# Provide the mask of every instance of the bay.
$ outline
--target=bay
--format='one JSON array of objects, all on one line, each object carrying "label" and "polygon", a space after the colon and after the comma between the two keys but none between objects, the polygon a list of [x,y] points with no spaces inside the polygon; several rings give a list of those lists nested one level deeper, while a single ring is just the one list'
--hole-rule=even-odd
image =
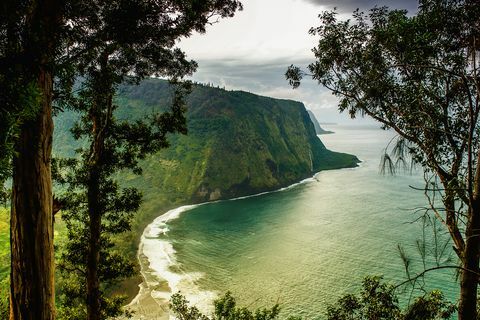
[{"label": "bay", "polygon": [[[385,148],[394,138],[393,133],[381,130],[374,126],[350,126],[332,125],[325,128],[336,133],[319,136],[328,149],[357,155],[363,161],[358,168],[319,172],[315,178],[282,191],[242,199],[216,202],[190,208],[175,219],[168,221],[168,231],[161,234],[158,241],[168,242],[173,247],[170,271],[190,278],[190,285],[181,287],[182,292],[188,296],[208,292],[206,300],[199,299],[201,309],[208,312],[211,299],[230,290],[241,305],[253,308],[281,303],[283,317],[294,315],[315,319],[322,317],[328,304],[334,303],[341,295],[358,292],[363,278],[368,275],[382,275],[385,280],[400,283],[406,279],[405,267],[399,254],[398,245],[402,246],[410,260],[411,273],[419,272],[438,263],[451,265],[447,258],[453,257],[450,244],[446,244],[447,252],[435,260],[435,253],[448,239],[440,225],[436,245],[431,225],[425,227],[422,218],[426,201],[422,191],[415,190],[411,187],[424,187],[423,176],[419,171],[398,172],[395,176],[381,174],[380,161]],[[451,301],[456,301],[458,293],[455,275],[451,270],[430,272],[426,278],[417,282],[416,288],[441,289]],[[403,303],[407,303],[412,294],[409,286],[404,291],[398,289]],[[427,257],[424,264],[418,249],[418,243],[426,243]]]}]

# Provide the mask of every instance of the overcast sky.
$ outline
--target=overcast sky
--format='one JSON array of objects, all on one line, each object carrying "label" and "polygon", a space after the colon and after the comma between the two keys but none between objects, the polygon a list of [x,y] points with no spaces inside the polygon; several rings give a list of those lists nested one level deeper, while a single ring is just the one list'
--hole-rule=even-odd
[{"label": "overcast sky", "polygon": [[292,64],[304,67],[314,60],[311,50],[316,44],[316,38],[307,34],[312,26],[318,26],[318,13],[336,7],[342,18],[348,18],[356,8],[366,11],[376,5],[405,9],[412,13],[416,12],[418,1],[410,0],[399,1],[389,0],[364,0],[360,1],[350,0],[242,0],[245,9],[232,18],[223,20],[209,27],[206,34],[195,34],[179,43],[180,47],[188,54],[189,58],[196,60],[200,66],[192,79],[204,83],[211,83],[230,90],[243,90],[262,95],[301,101],[316,114],[320,122],[344,122],[351,123],[347,115],[339,115],[336,108],[337,100],[330,92],[310,81],[304,81],[299,89],[291,90],[284,76],[287,67]]}]

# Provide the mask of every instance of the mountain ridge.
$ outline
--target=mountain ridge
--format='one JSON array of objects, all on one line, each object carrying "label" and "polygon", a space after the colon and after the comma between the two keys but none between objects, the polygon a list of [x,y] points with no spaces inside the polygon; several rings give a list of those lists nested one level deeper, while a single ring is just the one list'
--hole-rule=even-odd
[{"label": "mountain ridge", "polygon": [[[174,186],[178,190],[183,190],[187,200],[195,203],[237,197],[281,188],[311,176],[321,170],[355,166],[358,161],[356,157],[328,150],[318,138],[307,111],[302,103],[292,100],[271,98],[242,91],[229,91],[197,84],[189,96],[187,118],[189,132],[186,136],[180,135],[172,136],[172,147],[160,152],[155,158],[164,164],[168,164],[174,173],[164,173],[161,188],[165,190]],[[124,107],[134,108],[142,87],[128,86],[118,91],[122,98]],[[150,90],[165,91],[166,83],[155,80],[148,80],[146,85]],[[154,95],[150,95],[147,105],[154,105]],[[153,157],[147,162],[154,168]],[[156,102],[166,98],[162,96]]]}]

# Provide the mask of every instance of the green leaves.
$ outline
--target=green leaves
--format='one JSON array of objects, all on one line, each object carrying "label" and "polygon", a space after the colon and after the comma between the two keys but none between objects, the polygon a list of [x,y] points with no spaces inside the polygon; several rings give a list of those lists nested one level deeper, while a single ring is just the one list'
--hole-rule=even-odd
[{"label": "green leaves", "polygon": [[[455,305],[449,303],[439,291],[433,291],[422,296],[416,298],[414,302],[403,310],[401,308],[393,286],[383,282],[381,277],[370,276],[364,279],[361,292],[357,294],[348,294],[340,298],[335,304],[327,306],[327,310],[325,315],[327,320],[431,320],[450,319],[456,309]],[[225,295],[214,301],[214,314],[210,317],[205,316],[194,306],[190,306],[186,298],[179,293],[173,294],[170,301],[170,309],[178,319],[183,320],[270,320],[279,319],[280,307],[276,305],[269,309],[263,308],[251,311],[243,307],[238,307],[235,299],[229,291]],[[301,317],[289,316],[288,320],[301,320]]]},{"label": "green leaves", "polygon": [[366,277],[363,282],[362,290],[359,295],[355,295],[349,294],[342,297],[333,305],[328,306],[327,311],[327,320],[429,320],[450,319],[456,309],[455,305],[445,300],[444,296],[438,291],[433,291],[415,299],[415,301],[404,310],[402,311],[399,305],[398,299],[395,293],[395,288],[391,285],[384,283],[381,277]]},{"label": "green leaves", "polygon": [[279,305],[275,305],[269,309],[264,308],[251,311],[244,307],[238,307],[235,298],[228,291],[224,296],[214,301],[214,308],[215,310],[213,316],[210,318],[204,315],[194,306],[189,306],[189,303],[186,298],[179,293],[173,294],[170,301],[170,310],[181,320],[272,320],[277,319],[280,309]]},{"label": "green leaves", "polygon": [[170,304],[170,308],[174,313],[179,320],[209,320],[209,318],[204,315],[194,306],[189,306],[189,303],[184,296],[183,297],[180,293],[176,293],[171,296]]},{"label": "green leaves", "polygon": [[300,85],[303,78],[303,74],[300,68],[296,66],[292,65],[287,69],[287,71],[285,75],[288,80],[290,85],[294,88],[298,88]]},{"label": "green leaves", "polygon": [[440,291],[433,291],[422,297],[417,297],[412,305],[409,306],[405,313],[404,318],[406,320],[441,319],[450,319],[454,313],[457,309],[455,305],[450,303],[446,301],[443,295]]},{"label": "green leaves", "polygon": [[[87,304],[87,295],[91,301],[101,302],[101,310],[91,310],[91,305],[87,305],[88,313],[98,315],[103,319],[121,314],[122,298],[109,296],[105,293],[108,286],[134,274],[133,265],[121,253],[114,250],[115,237],[131,229],[132,217],[139,208],[142,194],[135,188],[121,188],[116,180],[116,174],[123,170],[130,170],[136,174],[142,173],[138,162],[147,156],[169,146],[167,135],[176,132],[186,133],[185,105],[184,96],[189,92],[189,83],[178,81],[196,70],[197,64],[187,59],[185,53],[174,47],[180,37],[187,37],[194,31],[203,31],[211,16],[230,17],[242,5],[236,0],[169,1],[135,0],[101,1],[90,0],[83,4],[74,1],[68,28],[72,43],[67,43],[70,50],[64,58],[80,78],[75,86],[70,81],[59,81],[67,91],[62,106],[79,113],[79,119],[71,129],[74,138],[89,145],[77,150],[75,159],[56,161],[61,166],[53,171],[59,182],[65,186],[61,200],[64,204],[64,216],[68,229],[68,241],[62,254],[61,270],[67,279],[64,290],[70,290],[70,295],[63,299],[67,317],[80,318],[85,317],[85,308],[72,306]],[[119,86],[125,82],[138,83],[142,79],[153,75],[170,78],[175,87],[171,105],[164,108],[164,112],[149,115],[138,120],[117,119],[114,97]],[[97,279],[89,278],[90,283],[100,283],[100,292],[91,284],[89,292],[77,289],[84,286],[89,274]],[[67,92],[76,86],[76,94]]]}]

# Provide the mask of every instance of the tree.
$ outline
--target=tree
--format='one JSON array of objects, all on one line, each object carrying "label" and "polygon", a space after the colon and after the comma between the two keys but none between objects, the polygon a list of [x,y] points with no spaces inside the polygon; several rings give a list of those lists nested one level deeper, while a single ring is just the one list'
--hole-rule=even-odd
[{"label": "tree", "polygon": [[80,119],[72,130],[74,137],[88,142],[88,148],[78,150],[78,159],[68,159],[59,171],[68,170],[65,180],[70,189],[60,200],[66,210],[65,216],[69,230],[69,240],[60,267],[68,274],[69,282],[65,288],[66,317],[73,318],[103,319],[120,314],[121,300],[117,299],[109,300],[104,293],[105,285],[120,278],[132,275],[133,267],[120,254],[111,251],[113,244],[111,236],[129,230],[132,215],[140,206],[141,196],[137,189],[119,187],[114,174],[125,169],[141,173],[138,161],[148,155],[168,146],[166,134],[177,132],[186,133],[184,112],[183,91],[177,88],[170,111],[152,115],[132,121],[115,119],[114,95],[119,85],[126,81],[136,83],[145,77],[153,75],[171,78],[175,81],[195,71],[196,63],[187,60],[184,53],[174,46],[179,38],[188,36],[194,31],[203,32],[212,17],[230,17],[241,7],[240,2],[234,0],[216,1],[182,1],[121,0],[97,3],[82,36],[82,43],[95,43],[88,56],[79,60],[77,67],[83,79],[77,97],[71,97],[69,107],[80,114]]},{"label": "tree", "polygon": [[[365,277],[360,294],[348,294],[338,299],[336,303],[327,306],[325,314],[327,320],[431,320],[450,319],[456,309],[455,305],[446,301],[441,293],[436,290],[416,298],[414,302],[402,310],[395,292],[395,287],[382,281],[382,277]],[[278,318],[280,311],[279,305],[275,305],[270,309],[258,309],[254,312],[242,307],[238,307],[235,298],[228,291],[224,296],[214,301],[214,313],[210,318],[204,315],[195,307],[189,306],[188,301],[179,292],[171,296],[170,308],[178,319],[185,320],[273,320]],[[303,318],[296,316],[289,316],[287,320],[300,320]]]},{"label": "tree", "polygon": [[67,241],[62,251],[59,266],[63,276],[60,300],[61,305],[60,314],[64,319],[105,319],[121,315],[125,298],[121,296],[109,297],[105,292],[109,285],[134,275],[134,263],[130,261],[115,248],[114,237],[130,229],[133,216],[141,204],[141,194],[136,188],[121,188],[116,180],[116,172],[130,170],[139,174],[141,170],[138,161],[146,156],[168,145],[166,134],[185,130],[184,105],[182,97],[183,93],[177,90],[174,102],[169,111],[133,121],[117,120],[113,114],[117,107],[110,99],[109,107],[104,110],[100,109],[98,101],[106,93],[104,85],[109,83],[102,80],[87,78],[80,93],[81,107],[77,111],[84,110],[83,116],[72,130],[76,138],[89,141],[88,147],[77,150],[78,158],[55,160],[58,165],[55,175],[58,181],[66,185],[66,192],[58,198],[62,206],[62,217],[67,226]]},{"label": "tree", "polygon": [[214,315],[210,318],[204,315],[194,306],[189,306],[189,302],[179,292],[172,295],[170,304],[170,308],[179,320],[184,320],[272,320],[277,319],[280,311],[280,308],[278,304],[269,309],[263,308],[258,309],[253,312],[244,307],[238,307],[236,300],[228,291],[224,296],[214,301]]},{"label": "tree", "polygon": [[[103,44],[95,31],[103,21],[98,19],[104,12],[95,11],[101,7],[108,12],[117,8],[120,1],[105,2],[96,0],[73,0],[65,1],[49,0],[21,1],[5,0],[0,6],[0,100],[1,104],[0,127],[1,148],[0,159],[0,181],[3,187],[5,179],[13,176],[11,204],[11,319],[53,319],[55,315],[54,307],[53,258],[53,204],[50,159],[53,127],[52,116],[52,102],[55,98],[58,105],[71,99],[70,93],[77,67],[95,57],[96,48]],[[230,5],[240,6],[236,1],[226,0],[196,1],[184,3],[176,1],[162,1],[162,8],[180,8],[186,14],[178,16],[165,16],[164,12],[149,12],[148,19],[168,18],[163,22],[178,26],[177,33],[185,35],[194,30],[203,31],[209,20],[209,9],[216,8],[225,16],[232,15]],[[116,26],[112,22],[110,32],[121,38],[130,33],[121,34],[114,31],[121,28],[123,21],[117,21]],[[122,13],[127,22],[135,19],[135,11]],[[132,59],[127,50],[126,58]],[[182,30],[188,24],[191,28]],[[173,41],[166,36],[165,41]]]},{"label": "tree", "polygon": [[362,290],[359,295],[348,294],[338,299],[336,303],[327,307],[327,320],[358,320],[362,319],[375,320],[431,320],[450,319],[456,308],[454,305],[446,301],[440,291],[433,291],[422,296],[416,298],[413,303],[408,306],[403,310],[400,308],[398,298],[395,292],[396,287],[392,285],[384,283],[381,277],[366,277],[363,282],[362,286]]},{"label": "tree", "polygon": [[4,182],[5,178],[13,176],[11,204],[11,272],[10,319],[53,319],[55,314],[54,305],[53,225],[52,208],[52,185],[50,177],[50,156],[52,144],[53,123],[51,119],[54,69],[54,60],[58,55],[59,39],[64,7],[63,2],[54,0],[41,0],[37,1],[3,1],[0,7],[0,135],[1,140],[0,165],[0,182]]},{"label": "tree", "polygon": [[[425,193],[429,202],[429,213],[433,213],[444,225],[451,237],[454,249],[459,259],[460,281],[460,294],[458,314],[460,320],[477,319],[476,303],[479,272],[480,232],[480,177],[479,126],[478,122],[480,93],[478,60],[480,40],[480,7],[476,1],[421,0],[417,15],[409,16],[406,11],[375,7],[367,15],[357,10],[353,15],[353,20],[339,21],[335,12],[325,12],[320,15],[321,26],[309,30],[311,34],[320,37],[317,47],[313,49],[316,61],[308,66],[310,76],[340,98],[339,110],[348,111],[353,118],[357,114],[366,115],[382,123],[384,129],[393,129],[398,135],[398,141],[392,152],[397,159],[388,155],[385,162],[393,168],[409,158],[421,165],[426,175]],[[292,65],[285,74],[293,87],[297,87],[306,73]]]}]

